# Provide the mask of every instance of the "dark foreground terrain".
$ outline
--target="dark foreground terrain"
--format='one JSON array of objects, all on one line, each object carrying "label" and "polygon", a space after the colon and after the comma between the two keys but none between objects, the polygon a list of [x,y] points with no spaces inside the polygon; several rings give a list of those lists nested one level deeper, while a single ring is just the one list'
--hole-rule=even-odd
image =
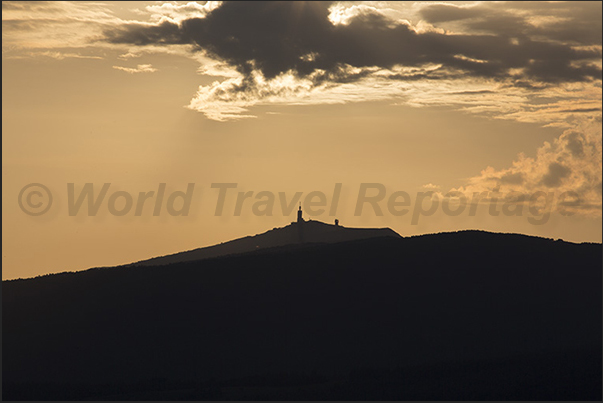
[{"label": "dark foreground terrain", "polygon": [[328,244],[289,245],[236,255],[164,265],[107,268],[3,282],[3,400],[251,400],[255,399],[386,400],[601,400],[602,380],[602,244],[575,244],[519,235],[467,231],[408,238],[383,237]]}]

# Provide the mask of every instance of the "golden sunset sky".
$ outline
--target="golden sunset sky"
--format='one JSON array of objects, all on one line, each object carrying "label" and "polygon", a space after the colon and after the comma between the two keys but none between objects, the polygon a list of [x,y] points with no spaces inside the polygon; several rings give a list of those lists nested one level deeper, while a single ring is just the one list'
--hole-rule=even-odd
[{"label": "golden sunset sky", "polygon": [[[282,214],[278,193],[283,191],[289,201],[298,192],[323,191],[328,203],[324,214],[304,217],[351,227],[390,227],[403,236],[468,229],[520,233],[577,242],[602,242],[601,49],[601,2],[294,2],[288,3],[182,2],[2,2],[2,216],[3,280],[116,265],[214,244],[288,225],[297,213]],[[502,194],[498,211],[504,200],[522,213],[490,215],[488,197],[480,201],[476,214],[447,215],[442,208],[411,223],[417,193],[432,191],[439,200],[452,191],[470,195],[496,189]],[[141,214],[111,215],[107,200],[115,191],[129,192],[135,200],[140,192],[157,191],[160,183],[166,183],[166,196],[195,183],[188,216],[171,216],[164,207],[156,217],[150,201]],[[72,182],[76,196],[91,182],[96,196],[106,182],[112,184],[95,217],[88,214],[85,205],[75,217],[68,214],[68,186]],[[53,203],[45,214],[34,216],[24,213],[18,201],[22,189],[31,182],[45,185],[52,193]],[[354,213],[361,183],[381,183],[386,191],[380,217],[367,204],[360,215]],[[531,223],[529,206],[516,197],[541,191],[554,195],[549,217],[539,225]],[[387,207],[388,196],[402,190],[411,197],[410,212],[397,217]],[[271,217],[254,215],[252,208],[260,191],[272,192],[276,198]],[[237,183],[237,189],[228,190],[223,216],[214,216],[218,193],[212,183]],[[331,217],[328,210],[336,183],[342,183],[337,213]],[[243,205],[240,216],[234,215],[237,192],[255,192]],[[33,194],[30,203],[45,203],[44,195]],[[563,192],[573,197],[559,201]]]}]

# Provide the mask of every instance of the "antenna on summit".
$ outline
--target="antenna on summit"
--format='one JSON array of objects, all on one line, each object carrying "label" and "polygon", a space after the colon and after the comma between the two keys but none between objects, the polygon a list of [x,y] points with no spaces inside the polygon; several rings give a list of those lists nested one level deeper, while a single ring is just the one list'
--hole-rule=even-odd
[{"label": "antenna on summit", "polygon": [[302,212],[301,203],[300,201],[299,208],[297,214],[297,222],[300,223],[304,221],[302,217]]}]

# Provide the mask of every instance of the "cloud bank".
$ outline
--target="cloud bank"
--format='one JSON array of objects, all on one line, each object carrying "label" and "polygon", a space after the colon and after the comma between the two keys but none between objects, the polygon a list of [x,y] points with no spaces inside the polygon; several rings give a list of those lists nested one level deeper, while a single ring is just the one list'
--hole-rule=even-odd
[{"label": "cloud bank", "polygon": [[[165,14],[156,14],[154,23],[131,23],[114,26],[104,31],[104,40],[110,43],[140,46],[189,45],[206,57],[230,67],[238,75],[212,85],[201,87],[189,107],[204,113],[211,119],[224,120],[254,116],[247,113],[251,106],[259,104],[281,104],[320,103],[366,101],[400,97],[412,103],[412,88],[429,83],[435,99],[443,86],[455,87],[454,83],[480,83],[489,90],[508,96],[529,98],[536,92],[571,85],[586,89],[601,81],[601,3],[559,4],[478,4],[466,6],[448,4],[416,3],[409,13],[410,19],[396,18],[391,8],[373,4],[348,5],[328,2],[226,2],[193,6],[161,6]],[[597,112],[597,108],[590,104],[568,107],[576,113]],[[378,80],[386,92],[376,93],[374,86]],[[193,17],[186,18],[185,9],[190,9]],[[431,103],[420,99],[415,105]],[[464,98],[457,92],[456,99]]]},{"label": "cloud bank", "polygon": [[[536,192],[553,193],[557,197],[566,192],[568,197],[557,209],[563,213],[601,217],[602,205],[602,143],[601,118],[578,120],[573,128],[565,130],[562,135],[551,143],[545,142],[533,159],[520,154],[510,167],[499,171],[489,166],[479,175],[469,179],[466,185],[452,190],[462,192],[469,197],[474,193],[499,191],[509,200],[513,199],[520,203],[525,201]],[[521,195],[526,195],[529,197],[521,200]]]},{"label": "cloud bank", "polygon": [[[556,30],[552,38],[535,39],[512,24],[507,31],[479,34],[425,32],[419,33],[404,21],[392,20],[374,8],[364,7],[343,22],[335,25],[330,18],[332,4],[328,2],[226,2],[203,17],[183,19],[180,24],[166,20],[156,25],[130,24],[106,31],[107,41],[140,45],[159,44],[194,44],[209,54],[232,65],[248,79],[252,71],[258,71],[268,80],[291,71],[303,79],[318,71],[324,71],[344,80],[348,75],[341,75],[340,67],[347,65],[360,68],[375,67],[390,69],[399,65],[417,67],[429,64],[437,64],[451,71],[478,77],[530,79],[543,82],[587,81],[601,78],[601,68],[592,62],[601,57],[600,49],[582,48],[550,40],[559,36]],[[468,25],[475,27],[501,25],[499,16],[484,14],[478,21]],[[580,45],[594,45],[593,38],[586,36]],[[434,5],[423,9],[422,14],[433,15]],[[465,9],[448,5],[446,9],[463,10]],[[472,16],[481,9],[473,7]],[[326,78],[323,74],[316,79]]]}]

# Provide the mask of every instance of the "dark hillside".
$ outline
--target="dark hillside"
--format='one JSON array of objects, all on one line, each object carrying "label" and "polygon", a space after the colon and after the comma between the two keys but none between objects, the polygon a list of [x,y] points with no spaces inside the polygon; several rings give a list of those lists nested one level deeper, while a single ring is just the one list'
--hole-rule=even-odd
[{"label": "dark hillside", "polygon": [[432,399],[540,399],[601,400],[602,280],[601,244],[576,244],[520,235],[467,231],[408,238],[382,237],[331,244],[312,244],[261,250],[251,253],[168,265],[107,268],[3,282],[3,399],[239,399]]}]

